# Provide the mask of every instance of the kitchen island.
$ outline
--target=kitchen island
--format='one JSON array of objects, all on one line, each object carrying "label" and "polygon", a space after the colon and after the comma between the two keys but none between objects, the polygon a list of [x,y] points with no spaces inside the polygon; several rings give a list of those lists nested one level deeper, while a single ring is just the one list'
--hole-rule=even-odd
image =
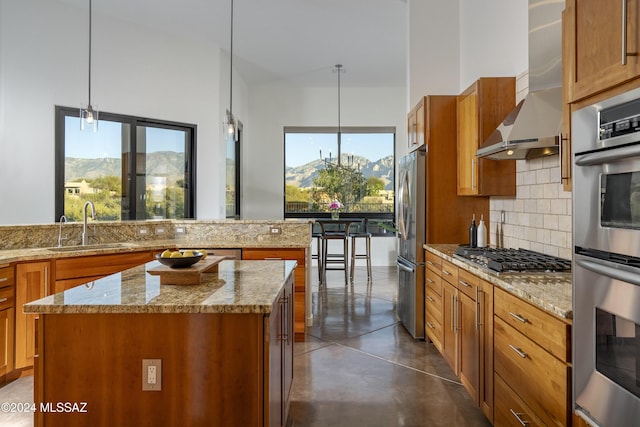
[{"label": "kitchen island", "polygon": [[[286,421],[289,394],[293,373],[293,273],[296,261],[221,261],[216,272],[203,274],[200,285],[160,285],[160,277],[146,272],[160,264],[155,261],[26,304],[23,311],[39,314],[34,367],[35,426],[170,425],[244,426],[283,425]],[[149,362],[157,364],[155,382],[149,391],[143,391],[145,376],[153,374],[146,367]]]}]

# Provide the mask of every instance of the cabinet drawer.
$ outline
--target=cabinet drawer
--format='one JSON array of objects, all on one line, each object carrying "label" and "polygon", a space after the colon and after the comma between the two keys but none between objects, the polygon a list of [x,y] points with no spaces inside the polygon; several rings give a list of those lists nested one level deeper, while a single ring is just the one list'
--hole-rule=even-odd
[{"label": "cabinet drawer", "polygon": [[443,259],[442,262],[442,273],[441,277],[455,287],[459,286],[458,285],[458,267],[451,263]]},{"label": "cabinet drawer", "polygon": [[426,291],[425,300],[425,307],[426,311],[432,315],[437,322],[441,323],[443,322],[442,315],[443,317],[442,310],[443,305],[441,296],[435,293],[432,289],[427,287]]},{"label": "cabinet drawer", "polygon": [[470,273],[463,269],[459,269],[458,274],[458,287],[460,291],[464,293],[475,301],[476,299],[478,286],[480,285],[480,278]]},{"label": "cabinet drawer", "polygon": [[303,267],[305,264],[305,248],[243,248],[242,253],[242,260],[261,260],[270,259],[291,260],[295,260],[298,262],[298,266]]},{"label": "cabinet drawer", "polygon": [[0,310],[2,310],[13,307],[15,304],[15,287],[11,286],[12,287],[5,287],[0,289]]},{"label": "cabinet drawer", "polygon": [[495,371],[535,413],[547,425],[553,425],[564,426],[569,424],[570,375],[567,365],[554,357],[539,346],[498,317],[494,317],[494,367]]},{"label": "cabinet drawer", "polygon": [[430,288],[436,293],[441,296],[442,294],[442,288],[441,277],[431,270],[426,268],[425,280],[426,288]]},{"label": "cabinet drawer", "polygon": [[427,311],[425,318],[425,330],[427,337],[431,340],[438,351],[442,354],[443,347],[442,349],[443,335],[443,329],[442,324],[437,321],[430,312]]},{"label": "cabinet drawer", "polygon": [[516,426],[526,425],[527,427],[536,426],[542,427],[545,425],[521,399],[510,388],[502,379],[499,375],[494,375],[494,390],[495,394],[494,403],[494,426],[507,426],[511,425]]},{"label": "cabinet drawer", "polygon": [[571,337],[570,325],[551,315],[496,287],[494,297],[494,313],[511,326],[563,361],[570,361],[571,350],[570,343]]},{"label": "cabinet drawer", "polygon": [[85,277],[93,279],[98,276],[105,276],[153,261],[152,252],[142,251],[137,252],[88,256],[64,258],[55,260],[55,281],[80,278]]},{"label": "cabinet drawer", "polygon": [[432,271],[438,274],[439,275],[441,271],[442,260],[443,259],[438,256],[428,251],[426,251],[426,257],[425,255],[427,269]]},{"label": "cabinet drawer", "polygon": [[11,286],[15,284],[15,277],[14,268],[15,267],[12,266],[8,267],[0,268],[0,288]]}]

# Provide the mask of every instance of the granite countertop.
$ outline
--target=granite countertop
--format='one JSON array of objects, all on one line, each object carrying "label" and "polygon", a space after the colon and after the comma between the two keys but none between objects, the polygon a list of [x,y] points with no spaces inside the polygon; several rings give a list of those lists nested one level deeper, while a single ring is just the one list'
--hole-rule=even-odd
[{"label": "granite countertop", "polygon": [[[95,226],[100,227],[90,245],[82,246],[76,238],[71,237],[63,242],[63,247],[59,248],[52,245],[58,235],[58,225],[38,226],[14,226],[0,227],[5,232],[0,234],[0,246],[5,248],[0,251],[0,266],[16,262],[83,256],[133,252],[163,250],[169,248],[306,248],[311,245],[311,221],[293,221],[289,220],[277,221],[236,221],[202,221],[184,222],[179,225],[168,222],[144,222],[122,223],[95,222]],[[81,224],[68,223],[62,234],[74,236],[80,229]],[[281,233],[275,235],[269,231],[271,226],[281,227]],[[187,233],[179,236],[173,231],[177,228],[181,228]],[[154,232],[160,228],[164,231],[162,237]],[[23,241],[25,246],[19,246]]]},{"label": "granite countertop", "polygon": [[269,313],[276,298],[296,266],[296,261],[248,261],[224,260],[218,266],[218,272],[203,274],[200,285],[160,285],[160,276],[148,274],[147,269],[161,265],[158,261],[153,261],[56,294],[34,301],[23,306],[24,312],[49,314],[60,313],[251,313]]},{"label": "granite countertop", "polygon": [[428,244],[423,247],[429,251],[499,287],[525,300],[549,313],[565,319],[572,319],[572,273],[494,273],[453,256],[458,245],[450,244]]}]

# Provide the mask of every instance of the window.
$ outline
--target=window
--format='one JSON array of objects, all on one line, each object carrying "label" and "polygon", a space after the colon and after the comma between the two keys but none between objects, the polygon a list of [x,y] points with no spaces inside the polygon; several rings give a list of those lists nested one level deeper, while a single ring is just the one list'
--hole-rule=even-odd
[{"label": "window", "polygon": [[82,221],[84,204],[89,200],[94,203],[98,220],[131,220],[195,218],[195,154],[196,126],[100,112],[99,132],[81,131],[79,121],[79,109],[56,107],[56,178],[55,183],[56,205],[55,221],[64,214],[68,221]]},{"label": "window", "polygon": [[329,204],[336,199],[342,205],[340,216],[364,218],[368,231],[378,235],[394,235],[386,231],[393,228],[395,207],[394,178],[395,128],[342,128],[339,134],[336,128],[310,128],[288,127],[284,129],[285,147],[285,201],[284,214],[285,218],[298,218],[329,217]]}]

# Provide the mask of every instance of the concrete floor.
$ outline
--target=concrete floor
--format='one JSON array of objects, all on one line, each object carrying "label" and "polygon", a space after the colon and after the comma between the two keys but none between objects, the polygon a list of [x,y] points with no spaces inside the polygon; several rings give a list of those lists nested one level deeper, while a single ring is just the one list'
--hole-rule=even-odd
[{"label": "concrete floor", "polygon": [[[395,315],[397,283],[396,268],[374,267],[372,283],[367,283],[365,267],[356,267],[355,284],[344,286],[344,273],[337,271],[327,272],[327,286],[318,287],[316,270],[312,274],[314,326],[308,328],[306,342],[295,344],[295,367],[288,423],[288,427],[343,426],[389,427],[395,426],[490,426],[488,422],[475,406],[442,357],[430,344],[412,339]],[[33,377],[26,377],[0,387],[0,402],[33,402]],[[0,427],[33,427],[33,415],[29,413],[8,413],[0,411]]]}]

